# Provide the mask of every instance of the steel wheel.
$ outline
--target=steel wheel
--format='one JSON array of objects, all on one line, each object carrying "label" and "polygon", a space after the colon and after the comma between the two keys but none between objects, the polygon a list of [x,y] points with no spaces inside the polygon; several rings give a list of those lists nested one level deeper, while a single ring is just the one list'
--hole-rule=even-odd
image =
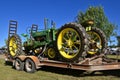
[{"label": "steel wheel", "polygon": [[56,55],[55,49],[53,47],[49,47],[47,51],[48,58],[53,59],[55,59]]},{"label": "steel wheel", "polygon": [[69,59],[75,57],[79,52],[80,47],[81,49],[81,42],[79,34],[73,29],[71,28],[67,28],[65,29],[59,34],[58,39],[58,47],[60,51],[61,55]]},{"label": "steel wheel", "polygon": [[16,35],[11,36],[8,40],[8,51],[13,59],[15,57],[18,55],[22,54],[22,47],[21,40],[19,36],[15,34]]},{"label": "steel wheel", "polygon": [[89,35],[91,39],[90,41],[91,43],[95,43],[91,48],[90,46],[91,51],[88,51],[88,54],[95,54],[99,51],[97,50],[101,50],[102,51],[105,47],[106,49],[107,43],[107,41],[104,33],[99,29],[95,27],[92,27],[90,31],[87,32]]},{"label": "steel wheel", "polygon": [[69,61],[74,61],[78,60],[79,56],[80,58],[84,50],[85,44],[86,43],[85,40],[86,42],[85,37],[85,32],[81,25],[73,23],[69,23],[71,24],[67,24],[62,27],[59,31],[57,35],[57,44],[56,42],[57,46],[57,49],[59,53],[62,58],[62,60]]}]

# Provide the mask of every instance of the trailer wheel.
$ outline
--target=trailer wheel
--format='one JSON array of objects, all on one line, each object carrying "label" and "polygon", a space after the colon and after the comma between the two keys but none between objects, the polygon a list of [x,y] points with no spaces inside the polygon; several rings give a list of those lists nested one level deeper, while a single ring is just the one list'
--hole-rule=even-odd
[{"label": "trailer wheel", "polygon": [[56,48],[57,52],[58,50],[58,55],[60,59],[60,60],[70,62],[74,62],[78,61],[82,56],[83,58],[83,54],[85,54],[87,50],[86,47],[87,47],[87,43],[88,39],[87,41],[88,36],[85,30],[80,24],[74,23],[69,23],[67,24],[66,24],[60,28],[57,34],[56,45],[57,50]]},{"label": "trailer wheel", "polygon": [[26,72],[30,73],[34,73],[36,71],[36,67],[34,62],[30,59],[26,59],[25,62],[25,68]]},{"label": "trailer wheel", "polygon": [[17,58],[16,60],[15,58],[15,61],[14,66],[16,70],[21,71],[24,69],[24,65],[22,61],[21,60]]},{"label": "trailer wheel", "polygon": [[11,57],[14,58],[23,53],[22,48],[22,43],[20,38],[19,35],[15,34],[11,36],[8,40],[8,44],[7,48],[8,46],[8,51]]}]

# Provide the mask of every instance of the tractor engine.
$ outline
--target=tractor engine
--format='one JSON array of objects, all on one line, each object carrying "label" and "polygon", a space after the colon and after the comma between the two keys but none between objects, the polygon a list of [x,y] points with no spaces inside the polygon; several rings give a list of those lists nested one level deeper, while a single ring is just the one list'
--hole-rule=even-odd
[{"label": "tractor engine", "polygon": [[54,28],[47,29],[42,31],[39,31],[37,26],[36,25],[32,25],[32,27],[30,33],[30,37],[28,38],[27,39],[23,44],[23,45],[25,49],[26,50],[24,50],[26,54],[31,55],[38,55],[36,56],[41,55],[48,55],[44,53],[46,52],[45,51],[48,47],[53,46],[53,44],[55,40],[55,33],[56,29]]}]

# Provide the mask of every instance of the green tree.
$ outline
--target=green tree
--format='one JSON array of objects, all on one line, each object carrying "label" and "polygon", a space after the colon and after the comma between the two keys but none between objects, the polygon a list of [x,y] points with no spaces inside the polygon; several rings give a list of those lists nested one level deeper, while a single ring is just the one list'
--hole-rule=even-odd
[{"label": "green tree", "polygon": [[117,40],[118,42],[117,46],[120,47],[120,36],[117,36]]},{"label": "green tree", "polygon": [[98,7],[90,7],[85,11],[87,12],[84,12],[80,11],[77,16],[76,21],[76,22],[81,24],[86,21],[91,20],[95,21],[94,22],[94,25],[92,26],[100,28],[102,31],[103,29],[103,31],[105,34],[108,40],[109,40],[110,36],[115,36],[116,34],[114,31],[115,28],[116,30],[117,26],[115,24],[111,23],[105,15],[104,12],[103,8],[100,6],[96,6]]},{"label": "green tree", "polygon": [[116,41],[114,40],[109,39],[110,46],[112,46],[112,43]]}]

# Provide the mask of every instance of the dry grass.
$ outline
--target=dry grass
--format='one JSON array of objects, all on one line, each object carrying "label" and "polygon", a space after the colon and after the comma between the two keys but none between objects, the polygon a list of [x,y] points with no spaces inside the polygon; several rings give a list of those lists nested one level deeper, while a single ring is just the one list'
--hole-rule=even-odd
[{"label": "dry grass", "polygon": [[120,61],[120,55],[105,55],[109,58],[115,59],[119,59]]},{"label": "dry grass", "polygon": [[49,67],[44,67],[39,70],[36,72],[31,74],[24,71],[18,71],[12,68],[12,66],[3,64],[5,63],[3,58],[1,59],[0,60],[0,80],[119,80],[120,78],[120,70],[106,71],[96,72],[93,74],[89,74],[86,72],[74,70],[66,69],[57,68]]}]

